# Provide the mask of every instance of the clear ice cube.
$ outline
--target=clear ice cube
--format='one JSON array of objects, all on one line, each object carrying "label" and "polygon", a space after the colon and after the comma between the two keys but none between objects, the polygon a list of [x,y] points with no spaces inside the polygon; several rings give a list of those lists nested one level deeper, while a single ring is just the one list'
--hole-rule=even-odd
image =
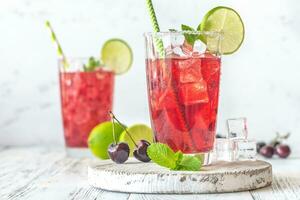
[{"label": "clear ice cube", "polygon": [[185,56],[184,52],[183,54],[181,47],[180,49],[180,46],[174,46],[176,47],[170,46],[166,49],[166,57],[178,57]]},{"label": "clear ice cube", "polygon": [[185,105],[191,105],[199,103],[208,103],[209,101],[207,90],[207,86],[205,81],[201,81],[203,82],[193,83],[188,83],[182,84],[179,88],[179,95],[181,103],[182,103]]},{"label": "clear ice cube", "polygon": [[257,151],[256,148],[256,142],[255,140],[241,139],[235,139],[237,140],[233,140],[234,146],[236,152],[235,153],[235,160],[239,161],[250,160],[256,160]]},{"label": "clear ice cube", "polygon": [[188,67],[181,67],[179,73],[179,79],[180,83],[191,83],[196,82],[203,81],[203,77],[201,71],[201,60],[200,62],[194,61],[195,62],[185,61],[180,61],[184,63],[191,64],[186,66]]},{"label": "clear ice cube", "polygon": [[244,116],[243,118],[239,118],[229,119],[227,121],[228,135],[226,136],[230,139],[247,139],[248,135],[247,124],[247,120]]},{"label": "clear ice cube", "polygon": [[166,57],[190,57],[192,54],[193,53],[192,50],[191,50],[186,47],[182,45],[178,45],[180,46],[170,46],[166,48]]},{"label": "clear ice cube", "polygon": [[235,155],[234,143],[233,141],[226,138],[217,138],[215,142],[214,153],[214,161],[227,161],[229,162],[234,161]]}]

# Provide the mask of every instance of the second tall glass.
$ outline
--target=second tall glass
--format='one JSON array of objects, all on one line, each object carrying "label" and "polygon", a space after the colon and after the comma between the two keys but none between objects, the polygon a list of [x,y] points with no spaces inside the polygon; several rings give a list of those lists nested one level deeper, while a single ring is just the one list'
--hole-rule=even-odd
[{"label": "second tall glass", "polygon": [[112,110],[113,102],[114,80],[114,74],[112,71],[100,66],[92,71],[87,71],[83,68],[89,59],[82,59],[76,58],[74,59],[69,59],[69,66],[66,70],[63,66],[62,60],[59,61],[59,66],[60,70],[59,75],[60,80],[61,102],[61,106],[63,121],[64,133],[66,146],[69,154],[78,154],[82,154],[82,151],[76,151],[87,147],[87,140],[90,132],[95,126],[102,122],[110,120],[109,111]]},{"label": "second tall glass", "polygon": [[[197,32],[165,32],[161,33],[145,33],[146,49],[146,66],[149,104],[151,117],[152,127],[154,130],[156,141],[168,144],[175,152],[179,150],[187,154],[209,153],[213,148],[216,130],[220,79],[220,70],[221,60],[218,54],[218,49],[220,37],[219,33]],[[206,42],[206,46],[203,42],[198,41],[192,46],[191,38],[197,37]]]}]

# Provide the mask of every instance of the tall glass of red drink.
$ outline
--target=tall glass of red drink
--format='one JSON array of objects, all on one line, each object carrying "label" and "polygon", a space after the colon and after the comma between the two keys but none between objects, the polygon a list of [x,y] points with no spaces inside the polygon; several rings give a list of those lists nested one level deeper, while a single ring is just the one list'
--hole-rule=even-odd
[{"label": "tall glass of red drink", "polygon": [[112,110],[113,102],[114,80],[114,73],[102,66],[96,67],[94,70],[90,71],[85,70],[85,65],[88,59],[82,59],[77,58],[73,59],[68,59],[69,67],[65,69],[61,59],[59,62],[59,69],[60,67],[59,76],[60,83],[61,105],[65,142],[69,154],[80,154],[87,146],[87,141],[90,131],[99,123],[110,120],[109,111]]},{"label": "tall glass of red drink", "polygon": [[[216,128],[220,78],[220,69],[221,61],[218,52],[219,40],[220,36],[218,33],[198,32],[165,32],[161,33],[145,33],[146,49],[146,67],[149,105],[152,125],[155,135],[157,141],[168,145],[175,151],[179,150],[187,154],[204,154],[207,164],[209,161],[209,152],[213,150]],[[195,37],[199,38],[206,43],[206,45],[198,40],[195,44],[189,43],[189,37]]]}]

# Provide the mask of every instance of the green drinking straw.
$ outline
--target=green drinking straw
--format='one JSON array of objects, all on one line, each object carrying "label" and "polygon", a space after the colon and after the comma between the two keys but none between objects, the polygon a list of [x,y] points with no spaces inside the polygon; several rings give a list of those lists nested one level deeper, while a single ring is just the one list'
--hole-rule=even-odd
[{"label": "green drinking straw", "polygon": [[[150,15],[152,26],[153,28],[155,33],[160,32],[160,30],[156,16],[153,6],[152,1],[150,0],[146,0],[147,7]],[[165,53],[164,52],[163,41],[159,38],[155,37],[155,44],[159,52],[159,55],[162,57],[164,57]]]},{"label": "green drinking straw", "polygon": [[49,21],[47,20],[45,23],[46,26],[50,32],[52,41],[55,45],[57,50],[58,56],[60,58],[62,58],[63,64],[64,69],[66,69],[70,66],[69,65],[66,58],[65,54],[64,54],[59,42],[57,39],[56,34],[55,34],[53,29]]},{"label": "green drinking straw", "polygon": [[[159,27],[155,13],[152,2],[151,0],[146,0],[147,6],[150,16],[152,25],[155,33],[156,33],[160,31]],[[191,134],[189,131],[190,129],[187,124],[186,117],[183,110],[182,106],[180,106],[178,97],[176,94],[176,98],[177,104],[181,111],[180,113],[181,118],[184,122],[184,125],[187,133],[188,132],[191,136]],[[157,48],[159,52],[160,57],[165,57],[165,54],[163,45],[163,41],[159,38],[155,37],[155,45]],[[193,145],[193,149],[195,149],[195,145],[193,141],[194,140],[190,141]],[[173,86],[171,87],[175,88],[174,83],[172,83]],[[163,65],[163,66],[167,67],[164,65]]]}]

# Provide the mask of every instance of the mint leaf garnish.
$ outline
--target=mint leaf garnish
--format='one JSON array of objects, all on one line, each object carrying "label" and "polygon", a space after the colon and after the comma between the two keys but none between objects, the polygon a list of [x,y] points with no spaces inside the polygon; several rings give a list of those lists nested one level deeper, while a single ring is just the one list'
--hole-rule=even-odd
[{"label": "mint leaf garnish", "polygon": [[176,155],[174,151],[168,146],[164,144],[160,143],[152,143],[147,149],[147,155],[149,156],[152,161],[161,166],[166,167],[171,169],[175,169],[177,165],[176,162],[179,156],[178,154]]},{"label": "mint leaf garnish", "polygon": [[177,32],[177,30],[175,29],[169,29],[170,32]]},{"label": "mint leaf garnish", "polygon": [[175,154],[176,158],[176,165],[177,167],[180,163],[183,157],[183,153],[181,151],[177,151]]},{"label": "mint leaf garnish", "polygon": [[[198,38],[199,37],[195,34],[184,34],[185,39],[187,42],[189,44],[193,46],[195,42]],[[181,27],[182,31],[195,31],[192,27],[182,24]]]},{"label": "mint leaf garnish", "polygon": [[195,156],[190,156],[184,155],[180,163],[177,165],[176,170],[194,171],[199,171],[201,169],[202,163],[200,159]]},{"label": "mint leaf garnish", "polygon": [[151,159],[153,162],[161,166],[168,168],[172,170],[177,170],[194,171],[198,171],[201,169],[202,163],[201,157],[197,156],[193,156],[185,155],[180,151],[179,151],[175,153],[170,147],[165,144],[159,143],[153,143],[148,147],[147,152],[147,154]]},{"label": "mint leaf garnish", "polygon": [[84,66],[84,70],[85,72],[89,72],[93,71],[98,67],[100,67],[100,61],[94,58],[95,57],[90,57],[87,64],[85,65]]},{"label": "mint leaf garnish", "polygon": [[[206,41],[205,34],[200,34],[197,39],[201,40],[205,45],[206,43]],[[201,31],[201,23],[200,23],[197,28],[197,31]]]},{"label": "mint leaf garnish", "polygon": [[197,27],[197,31],[201,31],[201,22]]}]

